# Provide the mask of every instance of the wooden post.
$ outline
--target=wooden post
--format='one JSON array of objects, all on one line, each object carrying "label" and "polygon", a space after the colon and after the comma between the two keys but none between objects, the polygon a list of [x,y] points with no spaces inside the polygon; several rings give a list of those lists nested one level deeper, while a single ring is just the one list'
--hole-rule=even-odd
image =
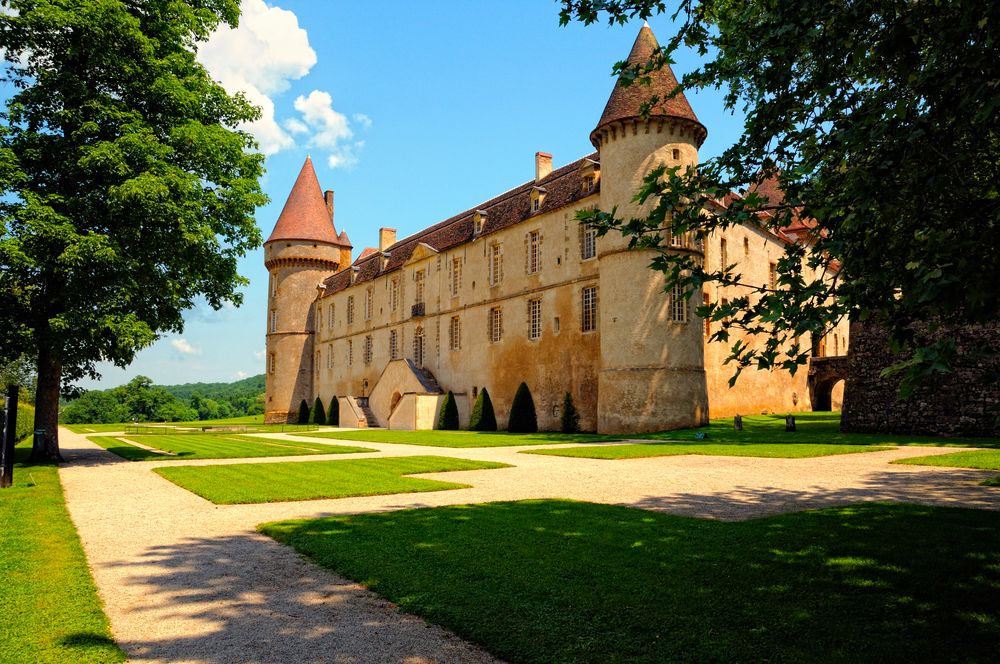
[{"label": "wooden post", "polygon": [[786,432],[796,432],[796,424],[794,416],[788,415],[790,416],[786,416]]},{"label": "wooden post", "polygon": [[0,488],[7,488],[13,485],[13,474],[14,454],[17,418],[17,409],[19,389],[18,385],[8,385],[5,403],[5,413],[2,446],[0,446]]},{"label": "wooden post", "polygon": [[743,423],[741,414],[734,417],[734,430],[739,431],[743,431]]}]

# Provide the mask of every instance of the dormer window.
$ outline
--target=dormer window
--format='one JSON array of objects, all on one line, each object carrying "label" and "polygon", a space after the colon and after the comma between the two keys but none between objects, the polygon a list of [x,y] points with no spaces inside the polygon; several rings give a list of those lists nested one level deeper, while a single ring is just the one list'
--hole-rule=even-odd
[{"label": "dormer window", "polygon": [[381,270],[384,271],[387,269],[391,257],[391,253],[387,251],[383,251],[381,254]]},{"label": "dormer window", "polygon": [[359,266],[352,266],[350,276],[350,284],[354,284],[356,280],[360,270]]},{"label": "dormer window", "polygon": [[532,213],[539,212],[543,204],[546,193],[545,188],[541,187],[533,187],[531,191],[531,204],[530,208]]},{"label": "dormer window", "polygon": [[481,234],[484,228],[487,216],[486,210],[477,210],[473,215],[473,231],[475,236]]},{"label": "dormer window", "polygon": [[589,194],[595,191],[600,177],[600,163],[594,160],[586,159],[580,170],[581,178],[581,189],[583,194]]}]

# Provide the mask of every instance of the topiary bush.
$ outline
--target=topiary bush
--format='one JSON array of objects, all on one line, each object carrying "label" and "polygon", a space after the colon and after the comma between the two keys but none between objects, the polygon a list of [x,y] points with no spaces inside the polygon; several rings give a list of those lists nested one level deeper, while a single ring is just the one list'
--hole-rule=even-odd
[{"label": "topiary bush", "polygon": [[23,403],[17,403],[17,417],[15,425],[15,440],[20,441],[28,437],[32,434],[34,427],[34,414],[35,410],[33,406]]},{"label": "topiary bush", "polygon": [[579,433],[579,414],[575,406],[571,393],[567,391],[565,395],[562,408],[561,423],[561,431],[564,433]]},{"label": "topiary bush", "polygon": [[323,404],[318,396],[315,400],[312,412],[312,423],[318,425],[326,425],[327,419]]},{"label": "topiary bush", "polygon": [[469,429],[473,431],[497,431],[497,423],[494,408],[487,389],[484,387],[479,393],[474,404],[470,417],[470,422]]},{"label": "topiary bush", "polygon": [[339,426],[339,402],[336,396],[332,396],[327,418],[327,424],[333,426]]},{"label": "topiary bush", "polygon": [[310,416],[310,409],[305,399],[303,399],[300,404],[297,422],[299,424],[308,424]]},{"label": "topiary bush", "polygon": [[513,433],[537,433],[537,419],[535,407],[530,391],[526,383],[522,382],[517,389],[511,407],[507,430]]},{"label": "topiary bush", "polygon": [[436,428],[440,430],[459,430],[459,416],[456,401],[452,391],[448,390],[440,410]]}]

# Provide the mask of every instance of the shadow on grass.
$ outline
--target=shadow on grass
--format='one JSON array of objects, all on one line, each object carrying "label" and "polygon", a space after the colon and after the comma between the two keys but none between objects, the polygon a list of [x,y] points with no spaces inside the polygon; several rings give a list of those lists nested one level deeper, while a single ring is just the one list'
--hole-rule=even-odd
[{"label": "shadow on grass", "polygon": [[263,530],[324,565],[362,582],[407,610],[426,616],[511,662],[823,661],[828,662],[995,661],[1000,639],[1000,515],[992,512],[903,505],[858,505],[728,524],[613,506],[549,500],[476,505],[266,524]]},{"label": "shadow on grass", "polygon": [[69,647],[85,649],[98,649],[102,651],[110,647],[114,648],[118,647],[115,641],[107,636],[94,633],[84,632],[68,635],[59,640],[60,644]]}]

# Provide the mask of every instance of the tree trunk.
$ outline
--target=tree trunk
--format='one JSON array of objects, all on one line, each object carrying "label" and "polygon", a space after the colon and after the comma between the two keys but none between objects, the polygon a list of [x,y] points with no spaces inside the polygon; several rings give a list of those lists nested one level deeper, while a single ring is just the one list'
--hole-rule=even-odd
[{"label": "tree trunk", "polygon": [[45,429],[44,440],[35,442],[30,458],[31,461],[46,461],[59,462],[63,461],[59,448],[58,435],[58,414],[61,380],[61,364],[51,348],[39,348],[34,426],[35,430]]}]

